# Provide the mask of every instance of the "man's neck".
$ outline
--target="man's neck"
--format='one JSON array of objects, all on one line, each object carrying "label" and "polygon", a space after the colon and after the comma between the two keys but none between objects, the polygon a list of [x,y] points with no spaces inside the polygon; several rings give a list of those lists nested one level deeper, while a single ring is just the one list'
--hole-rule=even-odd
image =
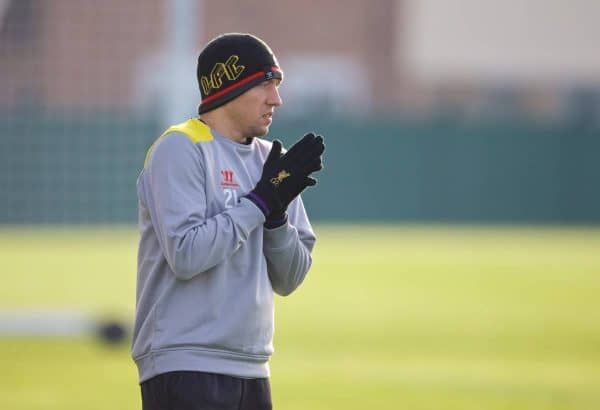
[{"label": "man's neck", "polygon": [[237,143],[244,144],[248,144],[252,142],[252,138],[248,138],[242,135],[242,134],[232,123],[222,116],[217,112],[213,112],[209,113],[206,113],[199,119],[211,128],[217,131],[221,135]]}]

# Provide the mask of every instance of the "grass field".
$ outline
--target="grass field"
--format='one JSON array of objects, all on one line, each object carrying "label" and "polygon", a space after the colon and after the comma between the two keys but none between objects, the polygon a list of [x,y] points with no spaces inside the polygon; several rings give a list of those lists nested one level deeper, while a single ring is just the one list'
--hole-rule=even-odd
[{"label": "grass field", "polygon": [[[324,226],[316,226],[319,237],[314,267],[303,286],[291,296],[277,299],[275,353],[272,362],[272,385],[275,408],[284,410],[359,409],[531,409],[572,409],[591,410],[600,408],[600,229],[502,227]],[[136,229],[129,228],[101,228],[44,229],[2,228],[0,232],[0,309],[60,308],[79,309],[93,314],[132,318],[135,290]],[[127,346],[111,348],[90,339],[34,339],[0,338],[0,410],[136,409],[140,408],[136,372]]]}]

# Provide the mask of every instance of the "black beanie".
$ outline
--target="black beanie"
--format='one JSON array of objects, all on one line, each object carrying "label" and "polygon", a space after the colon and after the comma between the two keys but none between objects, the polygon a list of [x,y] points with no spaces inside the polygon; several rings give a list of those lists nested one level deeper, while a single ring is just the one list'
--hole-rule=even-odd
[{"label": "black beanie", "polygon": [[277,60],[269,46],[262,40],[250,34],[238,33],[228,33],[219,36],[210,41],[201,52],[198,58],[197,77],[201,93],[202,100],[198,110],[200,114],[214,109],[243,94],[244,92],[266,80],[283,78],[283,73],[279,68]]}]

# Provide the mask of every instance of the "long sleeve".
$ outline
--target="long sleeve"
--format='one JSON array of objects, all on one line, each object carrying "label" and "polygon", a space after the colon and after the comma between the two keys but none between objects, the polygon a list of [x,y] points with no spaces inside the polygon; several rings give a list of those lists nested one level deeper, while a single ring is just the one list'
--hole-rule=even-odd
[{"label": "long sleeve", "polygon": [[142,188],[147,207],[162,250],[171,269],[178,279],[187,280],[219,264],[235,252],[248,238],[251,232],[264,222],[264,215],[255,205],[246,199],[242,199],[231,208],[215,215],[207,215],[207,201],[205,185],[205,169],[212,165],[203,163],[203,156],[199,154],[199,149],[185,135],[178,133],[171,133],[156,144],[144,171]]},{"label": "long sleeve", "polygon": [[265,229],[263,249],[266,258],[269,277],[273,288],[276,293],[283,296],[289,295],[302,283],[312,263],[311,253],[315,243],[316,239],[307,217],[301,198],[299,197],[290,204],[288,211],[290,216],[287,223],[274,229]]}]

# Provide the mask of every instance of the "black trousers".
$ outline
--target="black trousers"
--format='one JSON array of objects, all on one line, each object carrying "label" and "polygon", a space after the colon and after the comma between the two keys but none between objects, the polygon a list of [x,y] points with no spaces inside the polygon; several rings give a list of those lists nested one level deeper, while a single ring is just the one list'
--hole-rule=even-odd
[{"label": "black trousers", "polygon": [[245,379],[224,375],[191,371],[178,371],[161,374],[141,383],[142,410],[271,410],[272,406],[269,379]]}]

